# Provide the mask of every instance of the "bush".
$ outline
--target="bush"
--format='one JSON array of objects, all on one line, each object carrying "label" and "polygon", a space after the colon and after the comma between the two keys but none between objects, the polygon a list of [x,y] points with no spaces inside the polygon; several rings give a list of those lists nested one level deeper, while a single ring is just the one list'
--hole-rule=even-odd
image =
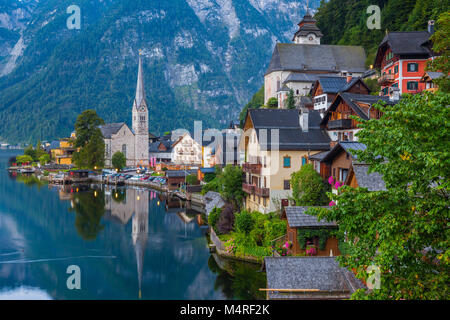
[{"label": "bush", "polygon": [[122,152],[118,151],[112,156],[112,164],[114,168],[120,170],[126,166],[126,158],[124,154]]},{"label": "bush", "polygon": [[219,208],[215,207],[210,213],[208,217],[208,224],[213,228],[217,235],[218,234],[219,234],[216,228],[217,223],[220,217],[221,211],[223,211]]},{"label": "bush", "polygon": [[198,185],[198,182],[197,175],[193,174],[186,176],[186,183],[189,185]]},{"label": "bush", "polygon": [[234,211],[235,211],[233,206],[228,204],[221,211],[219,219],[217,223],[217,230],[218,230],[220,234],[226,234],[230,233],[233,229],[234,221],[235,220]]},{"label": "bush", "polygon": [[321,177],[314,169],[313,164],[307,164],[302,166],[300,170],[296,172],[291,175],[291,181],[293,196],[297,206],[317,206],[326,205],[329,201],[326,192],[329,191],[329,186],[323,181]]},{"label": "bush", "polygon": [[278,99],[273,97],[271,98],[269,98],[267,103],[267,107],[270,108],[278,108]]},{"label": "bush", "polygon": [[242,212],[236,215],[236,224],[235,224],[237,232],[242,232],[248,235],[253,228],[255,222],[252,216],[248,211],[244,210]]},{"label": "bush", "polygon": [[216,178],[216,174],[214,173],[206,173],[203,180],[206,183],[208,183],[212,181]]}]

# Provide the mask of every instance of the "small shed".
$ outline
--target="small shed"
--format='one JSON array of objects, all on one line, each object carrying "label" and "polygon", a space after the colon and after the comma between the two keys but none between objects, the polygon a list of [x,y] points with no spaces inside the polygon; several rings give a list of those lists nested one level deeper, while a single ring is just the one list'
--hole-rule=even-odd
[{"label": "small shed", "polygon": [[357,290],[365,287],[363,283],[355,277],[353,273],[344,268],[340,267],[334,257],[266,257],[265,261],[267,280],[267,289],[262,289],[267,292],[267,300],[286,300],[293,299],[318,300],[329,299],[333,300],[348,299]]},{"label": "small shed", "polygon": [[185,184],[186,177],[193,174],[197,176],[197,170],[169,170],[167,171],[166,172],[166,176],[169,189],[170,190],[175,190],[179,188],[183,185]]},{"label": "small shed", "polygon": [[[331,256],[340,255],[337,238],[331,234],[338,228],[336,223],[323,220],[319,221],[317,217],[304,213],[312,207],[304,206],[299,206],[295,207],[285,207],[283,215],[287,220],[287,240],[293,242],[292,253],[296,254],[306,253],[306,246],[311,245],[316,248],[316,255],[321,256]],[[330,207],[322,207],[327,209]]]}]

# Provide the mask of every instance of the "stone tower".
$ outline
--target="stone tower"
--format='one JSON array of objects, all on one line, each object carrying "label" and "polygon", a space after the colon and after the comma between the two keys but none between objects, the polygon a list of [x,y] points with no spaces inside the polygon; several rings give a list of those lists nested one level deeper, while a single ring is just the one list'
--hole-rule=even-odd
[{"label": "stone tower", "polygon": [[137,166],[149,166],[149,131],[148,112],[148,108],[145,96],[144,81],[142,62],[141,52],[139,52],[139,64],[136,95],[133,105],[132,116],[132,129],[135,136],[135,157]]},{"label": "stone tower", "polygon": [[292,41],[297,44],[311,44],[320,45],[320,40],[323,35],[320,30],[317,26],[317,22],[310,14],[308,9],[306,14],[298,25],[299,29],[295,34]]}]

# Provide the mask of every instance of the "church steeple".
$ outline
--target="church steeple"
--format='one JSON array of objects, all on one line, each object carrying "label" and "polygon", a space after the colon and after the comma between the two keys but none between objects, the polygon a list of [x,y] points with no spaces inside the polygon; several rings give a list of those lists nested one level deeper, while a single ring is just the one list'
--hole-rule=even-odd
[{"label": "church steeple", "polygon": [[320,40],[323,35],[320,30],[317,26],[317,22],[309,12],[309,4],[306,11],[306,12],[303,18],[298,25],[299,27],[298,31],[295,34],[292,40],[294,43],[301,44],[320,44]]},{"label": "church steeple", "polygon": [[136,92],[135,102],[136,106],[140,107],[143,101],[145,102],[145,92],[143,75],[142,58],[142,53],[140,49],[139,52],[139,63],[138,74]]}]

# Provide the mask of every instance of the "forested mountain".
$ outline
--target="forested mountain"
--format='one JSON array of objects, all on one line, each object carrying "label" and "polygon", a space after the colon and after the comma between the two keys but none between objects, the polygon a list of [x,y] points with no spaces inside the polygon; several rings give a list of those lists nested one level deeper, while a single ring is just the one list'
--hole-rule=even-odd
[{"label": "forested mountain", "polygon": [[[205,120],[204,126],[222,126],[239,116],[240,108],[263,83],[263,75],[277,41],[286,42],[290,40],[306,10],[306,1],[297,0],[108,0],[40,0],[0,0],[0,140],[11,142],[33,142],[67,136],[71,131],[77,115],[85,109],[95,109],[106,122],[131,121],[131,109],[137,77],[138,50],[143,49],[146,91],[150,114],[150,132],[159,133],[181,127],[192,128],[194,119]],[[81,12],[81,30],[68,30],[66,23],[70,14],[65,11],[72,4],[79,5]],[[309,8],[317,8],[319,0],[309,0]]]}]

